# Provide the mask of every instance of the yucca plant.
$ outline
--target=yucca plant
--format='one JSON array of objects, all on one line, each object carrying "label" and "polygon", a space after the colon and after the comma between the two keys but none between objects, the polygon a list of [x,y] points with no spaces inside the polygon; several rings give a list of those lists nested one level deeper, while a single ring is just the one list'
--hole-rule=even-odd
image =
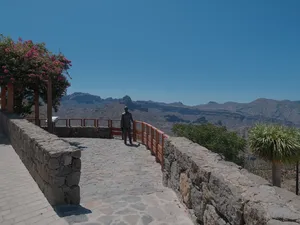
[{"label": "yucca plant", "polygon": [[250,130],[249,135],[249,145],[253,153],[266,160],[272,162],[272,181],[274,186],[281,187],[281,168],[282,164],[291,163],[296,162],[300,157],[300,134],[298,130],[294,128],[287,127],[279,125],[275,125],[257,124]]}]

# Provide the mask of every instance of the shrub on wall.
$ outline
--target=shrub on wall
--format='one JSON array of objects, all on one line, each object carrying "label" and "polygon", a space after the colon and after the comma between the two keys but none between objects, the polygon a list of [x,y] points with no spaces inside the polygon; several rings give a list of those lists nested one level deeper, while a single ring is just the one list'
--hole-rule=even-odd
[{"label": "shrub on wall", "polygon": [[243,165],[244,160],[242,154],[244,152],[246,144],[246,140],[242,137],[238,136],[236,132],[231,132],[226,129],[226,127],[215,126],[215,125],[209,123],[201,125],[183,124],[175,124],[172,130],[175,135],[185,137],[194,142],[209,149],[210,150],[221,155],[225,160],[233,162],[239,165]]}]

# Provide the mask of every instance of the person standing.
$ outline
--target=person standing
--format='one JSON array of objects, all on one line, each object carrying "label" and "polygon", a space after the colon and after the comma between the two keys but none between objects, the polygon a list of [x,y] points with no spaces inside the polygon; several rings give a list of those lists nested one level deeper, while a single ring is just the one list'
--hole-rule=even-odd
[{"label": "person standing", "polygon": [[122,136],[124,140],[124,144],[127,145],[127,135],[131,146],[132,144],[131,127],[131,123],[133,123],[133,121],[132,114],[128,111],[128,107],[126,106],[125,105],[124,110],[126,112],[122,113],[121,120],[121,124]]}]

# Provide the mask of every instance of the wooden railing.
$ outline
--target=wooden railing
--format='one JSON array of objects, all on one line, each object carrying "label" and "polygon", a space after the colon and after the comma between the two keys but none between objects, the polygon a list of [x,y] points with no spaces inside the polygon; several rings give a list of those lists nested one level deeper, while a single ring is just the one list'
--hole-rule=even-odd
[{"label": "wooden railing", "polygon": [[[97,127],[95,128],[102,127],[108,127],[112,129],[112,135],[115,136],[121,136],[122,134],[120,127],[120,120],[100,119],[72,118],[68,118],[70,119],[57,119],[55,122],[55,126],[58,127]],[[46,119],[42,118],[40,119],[39,120],[39,126],[43,127],[47,127]],[[27,118],[27,120],[33,123],[35,123],[35,119],[33,118]]]},{"label": "wooden railing", "polygon": [[134,130],[133,135],[133,139],[145,145],[152,153],[156,158],[156,161],[163,165],[163,153],[165,141],[168,137],[165,133],[153,126],[147,123],[140,121],[134,121],[134,125],[133,130]]},{"label": "wooden railing", "polygon": [[[132,134],[133,138],[133,141],[135,141],[145,145],[151,152],[155,157],[157,162],[163,165],[163,153],[165,141],[168,137],[165,133],[148,123],[140,121],[134,121],[133,126]],[[70,119],[57,119],[55,123],[56,127],[105,127],[111,128],[113,137],[118,136],[122,137],[122,132],[120,126],[120,120],[116,120],[92,119],[72,118]],[[43,127],[47,127],[46,119],[39,119],[39,125]],[[35,118],[27,118],[28,121],[35,123]]]}]

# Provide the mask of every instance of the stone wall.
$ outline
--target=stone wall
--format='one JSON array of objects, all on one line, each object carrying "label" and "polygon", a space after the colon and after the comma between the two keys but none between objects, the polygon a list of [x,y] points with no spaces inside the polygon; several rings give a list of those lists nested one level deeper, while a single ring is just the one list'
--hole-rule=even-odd
[{"label": "stone wall", "polygon": [[59,137],[64,137],[83,138],[107,138],[107,139],[112,137],[111,134],[111,128],[106,128],[86,127],[54,127],[54,133]]},{"label": "stone wall", "polygon": [[51,205],[70,204],[80,204],[80,190],[79,185],[81,170],[81,152],[60,139],[56,136],[48,133],[48,132],[20,117],[0,112],[0,129],[10,140],[11,144],[38,185]]},{"label": "stone wall", "polygon": [[164,152],[164,166],[163,173],[164,184],[174,190],[189,209],[197,224],[216,225],[295,225],[300,224],[300,197],[284,189],[271,186],[267,181],[262,178],[248,172],[235,164],[223,161],[218,155],[184,138],[176,137],[171,137],[166,142]]}]

